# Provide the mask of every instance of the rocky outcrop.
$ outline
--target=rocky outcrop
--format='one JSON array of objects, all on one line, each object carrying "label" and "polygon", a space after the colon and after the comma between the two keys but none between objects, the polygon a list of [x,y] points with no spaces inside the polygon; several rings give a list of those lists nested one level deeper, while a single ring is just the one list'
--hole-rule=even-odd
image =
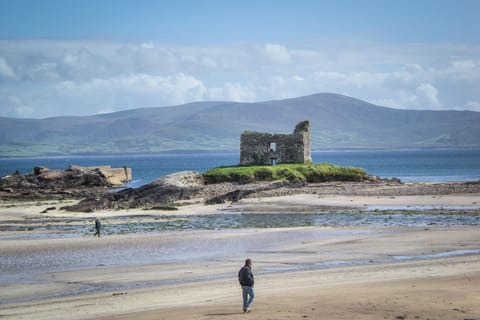
[{"label": "rocky outcrop", "polygon": [[[229,202],[235,202],[249,196],[249,195],[261,192],[266,192],[277,189],[287,186],[292,184],[285,181],[272,181],[274,182],[262,183],[253,183],[245,185],[230,185],[234,187],[234,191],[222,192],[217,192],[219,194],[206,199],[205,204],[215,204]],[[220,191],[220,187],[216,190]]]},{"label": "rocky outcrop", "polygon": [[175,173],[162,177],[148,184],[135,189],[125,189],[115,194],[117,205],[124,207],[141,207],[150,206],[156,204],[165,204],[172,203],[178,200],[189,199],[196,195],[201,190],[204,188],[203,176],[197,172],[189,171]]},{"label": "rocky outcrop", "polygon": [[[34,167],[32,173],[24,175],[19,172],[0,178],[0,194],[3,199],[49,199],[80,198],[97,196],[114,187],[118,187],[120,181],[115,180],[113,172],[109,171],[110,167],[87,167],[71,166],[65,170],[55,170],[44,167]],[[130,180],[131,178],[131,169],[127,168],[121,168],[125,172],[130,172]]]},{"label": "rocky outcrop", "polygon": [[62,208],[69,211],[88,212],[105,209],[118,209],[137,208],[152,209],[166,206],[181,200],[186,200],[197,199],[207,204],[223,203],[233,201],[237,201],[252,194],[260,192],[265,192],[294,185],[286,181],[258,182],[246,184],[228,183],[223,183],[206,185],[203,177],[200,173],[191,171],[186,171],[165,176],[141,187],[133,189],[131,188],[106,194],[101,197],[93,197],[86,199],[75,205]]},{"label": "rocky outcrop", "polygon": [[111,185],[116,186],[120,186],[131,181],[132,179],[132,169],[125,166],[121,168],[113,168],[110,166],[93,166],[89,167],[75,166],[73,165],[69,167],[69,170],[79,170],[85,172],[97,171],[103,175]]},{"label": "rocky outcrop", "polygon": [[195,198],[205,186],[202,175],[196,172],[190,171],[180,172],[165,176],[138,188],[130,188],[119,191],[106,194],[99,198],[95,197],[85,199],[78,204],[73,206],[65,207],[63,209],[71,211],[88,212],[104,209],[108,209],[139,208],[137,207],[147,208],[164,204],[170,204],[179,200]]},{"label": "rocky outcrop", "polygon": [[341,181],[314,183],[279,181],[257,181],[243,184],[232,182],[228,182],[213,184],[206,184],[203,175],[197,172],[189,171],[176,173],[162,177],[146,185],[136,188],[123,189],[117,192],[112,192],[112,185],[99,170],[85,170],[78,168],[70,168],[64,171],[56,170],[40,167],[35,167],[33,174],[23,175],[16,173],[0,179],[0,194],[4,200],[9,198],[5,194],[17,195],[19,199],[40,199],[85,198],[77,205],[61,208],[68,211],[89,212],[105,209],[118,209],[137,208],[162,210],[175,208],[175,202],[193,199],[198,202],[212,204],[238,201],[243,198],[260,197],[275,197],[299,194],[313,194],[326,195],[333,194],[374,196],[425,195],[480,192],[480,183],[403,183],[397,179],[383,179],[371,176],[363,181]]}]

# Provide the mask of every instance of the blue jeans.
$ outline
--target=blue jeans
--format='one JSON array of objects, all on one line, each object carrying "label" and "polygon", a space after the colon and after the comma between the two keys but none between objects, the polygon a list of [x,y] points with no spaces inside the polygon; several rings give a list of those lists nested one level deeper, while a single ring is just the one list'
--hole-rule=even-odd
[{"label": "blue jeans", "polygon": [[255,296],[254,292],[253,287],[246,286],[242,286],[243,303],[243,307],[244,311],[248,308],[253,301]]}]

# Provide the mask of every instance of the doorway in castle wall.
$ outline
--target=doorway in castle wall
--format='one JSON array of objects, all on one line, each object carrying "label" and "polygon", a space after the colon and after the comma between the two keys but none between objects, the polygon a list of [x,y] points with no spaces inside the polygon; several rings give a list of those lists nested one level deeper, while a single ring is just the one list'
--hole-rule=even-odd
[{"label": "doorway in castle wall", "polygon": [[276,144],[275,142],[271,142],[269,145],[270,152],[275,152],[276,150]]}]

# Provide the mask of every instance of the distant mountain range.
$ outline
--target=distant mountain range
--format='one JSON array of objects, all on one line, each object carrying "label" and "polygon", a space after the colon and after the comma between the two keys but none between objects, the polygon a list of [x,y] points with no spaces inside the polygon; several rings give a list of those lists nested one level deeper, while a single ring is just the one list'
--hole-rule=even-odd
[{"label": "distant mountain range", "polygon": [[321,93],[303,97],[274,101],[251,103],[221,102],[200,102],[168,107],[143,108],[100,115],[76,117],[59,117],[43,119],[20,119],[0,117],[0,156],[26,156],[80,154],[110,154],[155,153],[167,151],[196,150],[214,151],[239,150],[240,133],[246,130],[263,132],[290,133],[299,121],[310,120],[313,150],[341,148],[419,148],[480,147],[480,112],[466,111],[434,111],[402,110],[383,107],[338,94]]}]

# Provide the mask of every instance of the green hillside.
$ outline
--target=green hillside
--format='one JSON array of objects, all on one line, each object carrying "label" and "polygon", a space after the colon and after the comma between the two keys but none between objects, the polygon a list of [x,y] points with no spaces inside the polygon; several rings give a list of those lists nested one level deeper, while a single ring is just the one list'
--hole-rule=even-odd
[{"label": "green hillside", "polygon": [[145,108],[86,117],[61,117],[42,119],[24,119],[0,118],[0,156],[31,156],[44,155],[152,153],[175,150],[238,150],[240,134],[245,130],[265,132],[290,133],[298,122],[306,119],[310,120],[312,133],[312,150],[329,148],[415,148],[450,147],[480,147],[480,113],[471,111],[434,111],[400,110],[373,105],[360,100],[336,94],[323,93],[299,98],[253,103],[217,102],[201,102],[169,107]]}]

